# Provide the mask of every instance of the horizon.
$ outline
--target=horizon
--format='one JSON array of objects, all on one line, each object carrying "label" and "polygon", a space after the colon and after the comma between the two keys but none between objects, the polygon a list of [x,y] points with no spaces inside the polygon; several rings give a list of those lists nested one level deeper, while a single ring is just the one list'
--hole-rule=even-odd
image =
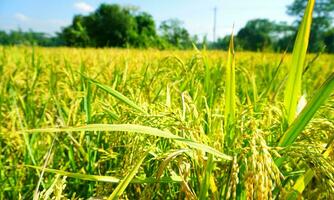
[{"label": "horizon", "polygon": [[213,39],[213,28],[214,8],[217,7],[216,38],[220,38],[231,33],[233,25],[236,32],[246,24],[250,20],[258,18],[265,18],[272,21],[292,23],[294,18],[286,14],[286,9],[287,5],[291,4],[293,0],[284,0],[277,2],[269,2],[264,0],[260,0],[249,2],[245,0],[238,0],[238,4],[231,1],[223,0],[198,0],[195,4],[188,0],[179,1],[175,0],[161,2],[157,3],[152,0],[141,1],[139,0],[87,0],[83,1],[73,0],[69,1],[63,0],[48,2],[44,2],[41,0],[27,0],[23,2],[19,0],[4,0],[0,2],[0,29],[7,31],[20,29],[24,31],[32,30],[37,32],[41,32],[54,35],[64,27],[70,25],[74,16],[78,14],[86,15],[95,10],[101,3],[117,4],[124,6],[134,6],[139,7],[139,11],[146,12],[152,15],[158,28],[162,21],[174,18],[178,19],[183,22],[184,27],[188,30],[191,35],[197,35],[201,40],[205,35],[211,42]]}]

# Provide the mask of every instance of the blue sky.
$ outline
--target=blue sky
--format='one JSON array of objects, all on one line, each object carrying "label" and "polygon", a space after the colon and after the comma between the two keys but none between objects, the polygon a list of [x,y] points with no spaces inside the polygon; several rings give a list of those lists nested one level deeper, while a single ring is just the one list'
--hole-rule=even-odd
[{"label": "blue sky", "polygon": [[234,23],[236,31],[244,26],[248,20],[256,18],[266,18],[277,21],[284,21],[291,22],[295,20],[286,14],[286,6],[292,3],[293,0],[159,0],[66,0],[0,0],[0,30],[11,30],[19,27],[23,30],[27,30],[30,28],[36,31],[46,32],[51,34],[61,30],[61,28],[70,24],[73,16],[76,14],[87,14],[97,8],[100,3],[116,3],[124,5],[134,5],[139,7],[141,11],[146,11],[152,14],[158,25],[163,20],[173,18],[177,18],[184,22],[184,26],[188,29],[191,34],[198,34],[200,38],[206,35],[212,40],[213,20],[213,8],[217,5],[217,36],[221,37],[231,32],[231,29]]}]

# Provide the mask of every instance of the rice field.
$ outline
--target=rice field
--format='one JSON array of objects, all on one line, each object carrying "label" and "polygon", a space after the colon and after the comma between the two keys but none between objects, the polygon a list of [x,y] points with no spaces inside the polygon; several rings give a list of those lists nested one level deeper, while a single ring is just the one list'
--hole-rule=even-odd
[{"label": "rice field", "polygon": [[[66,198],[73,199],[93,197],[100,198],[109,197],[127,177],[129,182],[120,195],[120,199],[193,199],[201,197],[215,199],[241,197],[261,199],[284,197],[297,184],[297,179],[311,169],[315,176],[302,193],[305,198],[333,198],[333,153],[323,156],[324,151],[331,149],[334,127],[334,100],[332,95],[319,109],[291,146],[279,147],[278,142],[288,128],[284,106],[284,91],[288,65],[292,55],[283,56],[279,54],[236,52],[235,67],[235,107],[234,138],[230,138],[224,126],[226,105],[227,53],[216,51],[174,51],[103,49],[38,48],[22,47],[1,47],[1,77],[0,88],[1,124],[0,163],[1,199],[32,199],[37,188],[40,198]],[[308,102],[333,71],[334,60],[332,55],[310,55],[306,59],[309,67],[303,76],[303,96]],[[279,166],[274,163],[281,157],[287,158]],[[49,128],[40,131],[36,128]]]},{"label": "rice field", "polygon": [[170,51],[123,49],[110,49],[50,48],[15,46],[0,47],[0,199],[334,199],[334,156],[333,152],[334,126],[334,55],[306,54],[311,20],[312,4],[311,0],[298,33],[292,54],[234,52],[232,37],[228,52],[206,50]]}]

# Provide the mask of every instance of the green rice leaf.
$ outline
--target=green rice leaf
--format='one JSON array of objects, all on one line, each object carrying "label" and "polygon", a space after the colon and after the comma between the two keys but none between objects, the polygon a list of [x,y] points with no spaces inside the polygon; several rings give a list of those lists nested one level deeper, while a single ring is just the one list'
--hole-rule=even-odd
[{"label": "green rice leaf", "polygon": [[297,118],[283,135],[279,142],[279,146],[284,147],[292,144],[308,123],[323,103],[329,98],[331,94],[334,89],[334,74],[333,72],[330,76],[323,84],[318,90],[311,100],[310,100]]},{"label": "green rice leaf", "polygon": [[190,147],[206,152],[223,159],[228,160],[232,160],[231,156],[224,154],[217,150],[211,147],[204,144],[198,143],[189,139],[184,138],[173,134],[167,131],[163,131],[159,129],[140,125],[126,124],[91,124],[78,127],[53,128],[47,128],[35,129],[20,131],[22,133],[32,133],[39,132],[44,133],[67,132],[95,131],[99,131],[122,132],[131,132],[144,134],[154,136],[165,138],[172,139],[177,142],[187,145]]},{"label": "green rice leaf", "polygon": [[[68,172],[63,170],[59,170],[55,169],[45,168],[38,166],[28,165],[24,165],[24,167],[26,167],[40,170],[44,169],[45,172],[57,174],[77,179],[89,181],[105,182],[112,183],[119,183],[121,179],[121,178],[110,176],[91,175],[78,173]],[[154,177],[146,178],[136,178],[132,179],[130,183],[136,184],[151,183],[159,183],[157,182],[164,183],[177,183],[182,181],[182,178],[178,176],[173,176],[171,177],[161,177],[158,179]]]},{"label": "green rice leaf", "polygon": [[207,199],[208,197],[208,193],[210,185],[210,179],[211,179],[213,175],[212,172],[214,168],[214,163],[212,155],[210,155],[206,164],[204,173],[203,178],[201,182],[201,184],[200,191],[198,199]]},{"label": "green rice leaf", "polygon": [[226,69],[226,77],[225,98],[225,107],[224,120],[225,132],[229,142],[230,144],[234,138],[234,133],[235,113],[236,102],[235,91],[235,57],[234,48],[233,33],[232,31],[228,52],[227,64]]},{"label": "green rice leaf", "polygon": [[99,81],[94,80],[83,75],[81,76],[83,76],[87,79],[92,83],[96,85],[97,87],[105,91],[109,94],[110,94],[122,102],[135,109],[145,114],[147,114],[147,112],[146,111],[131,100],[125,96],[121,93],[117,91],[111,87],[98,82]]},{"label": "green rice leaf", "polygon": [[296,112],[297,104],[299,98],[301,94],[302,86],[302,72],[303,74],[305,60],[308,46],[311,27],[312,20],[312,16],[313,8],[316,0],[309,0],[307,7],[305,11],[304,16],[298,31],[297,38],[296,38],[292,55],[292,60],[290,66],[287,83],[284,96],[284,103],[287,114],[287,118],[289,125],[293,122],[296,116]]}]

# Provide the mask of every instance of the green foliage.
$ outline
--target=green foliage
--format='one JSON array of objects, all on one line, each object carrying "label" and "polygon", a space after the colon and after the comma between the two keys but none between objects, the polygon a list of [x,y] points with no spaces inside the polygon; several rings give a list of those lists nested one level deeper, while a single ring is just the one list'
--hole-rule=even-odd
[{"label": "green foliage", "polygon": [[117,5],[101,4],[99,8],[92,14],[86,17],[86,23],[87,31],[90,37],[93,42],[97,47],[110,46],[116,46],[123,47],[131,43],[131,41],[135,39],[136,35],[136,22],[130,11]]},{"label": "green foliage", "polygon": [[95,47],[113,46],[124,47],[132,42],[138,36],[136,31],[137,27],[136,21],[128,9],[120,7],[119,5],[113,4],[112,5],[106,4],[101,4],[97,10],[87,16],[75,16],[71,26],[64,28],[60,35],[65,41],[67,45],[76,46],[97,46]]},{"label": "green foliage", "polygon": [[[288,6],[287,11],[288,14],[297,18],[293,25],[288,25],[285,23],[281,23],[271,22],[266,19],[256,19],[248,21],[245,27],[241,28],[235,39],[236,43],[236,49],[240,49],[252,51],[283,51],[287,50],[292,52],[293,42],[296,37],[296,33],[301,23],[302,16],[307,4],[308,0],[294,0],[291,5]],[[309,52],[316,52],[323,51],[324,47],[328,47],[324,50],[330,53],[334,52],[333,46],[334,36],[331,32],[334,8],[334,0],[318,0],[315,4],[313,22],[311,28],[309,48]],[[215,43],[211,45],[214,48],[219,48],[227,50],[228,46],[228,36],[222,39],[218,39]]]},{"label": "green foliage", "polygon": [[[169,49],[191,49],[195,43],[198,49],[202,49],[207,48],[228,50],[230,38],[229,34],[212,42],[208,42],[205,35],[200,43],[196,35],[191,36],[187,29],[183,27],[182,22],[176,19],[171,19],[160,22],[159,29],[156,28],[157,24],[151,15],[146,12],[140,12],[138,8],[133,6],[123,6],[116,4],[109,4],[103,3],[96,10],[88,15],[77,15],[73,17],[72,24],[63,28],[54,38],[46,34],[32,31],[22,32],[21,30],[8,32],[0,31],[0,44],[7,45],[13,45],[17,44],[47,46],[59,46],[61,45],[83,47],[125,47],[146,48]],[[306,0],[295,0],[287,9],[288,14],[297,18],[294,24],[290,25],[285,22],[276,22],[265,19],[253,19],[248,21],[245,26],[240,29],[235,38],[235,49],[239,50],[254,51],[270,51],[281,52],[287,50],[291,53],[297,30],[301,22],[301,17],[306,6]],[[315,5],[314,17],[311,29],[309,49],[310,52],[326,52],[333,53],[334,49],[333,45],[334,37],[332,23],[332,17],[334,9],[334,0],[319,0]]]},{"label": "green foliage", "polygon": [[[216,42],[212,43],[210,46],[210,48],[217,49],[222,49],[227,51],[228,50],[231,39],[231,35],[228,35],[222,38],[218,38]],[[237,41],[234,41],[234,45],[236,50],[240,49],[240,50],[242,49],[237,42],[240,41],[236,38],[233,40],[237,39]]]},{"label": "green foliage", "polygon": [[332,93],[334,89],[334,74],[333,72],[330,76],[313,97],[300,114],[294,121],[282,137],[279,142],[279,146],[287,146],[292,144],[297,138],[312,118],[323,103],[329,98]]},{"label": "green foliage", "polygon": [[[325,40],[325,34],[331,27],[333,18],[332,18],[334,10],[334,0],[317,0],[314,7],[314,14],[310,37],[310,45],[309,50],[312,52],[316,52],[321,50],[326,43]],[[292,16],[296,16],[297,18],[296,22],[297,26],[301,23],[302,16],[307,4],[307,0],[294,0],[292,4],[288,6],[287,13]],[[329,49],[326,50],[329,52],[334,52]],[[328,34],[327,37],[328,39]]]},{"label": "green foliage", "polygon": [[176,19],[171,19],[169,20],[163,21],[160,26],[160,30],[161,32],[162,38],[166,40],[169,44],[181,49],[186,49],[192,47],[192,43],[190,35],[186,29],[182,27],[182,22]]},{"label": "green foliage", "polygon": [[136,164],[132,170],[131,168],[131,170],[127,176],[122,180],[120,182],[118,185],[109,197],[108,200],[118,200],[121,196],[130,183],[133,179],[137,173],[144,160],[148,153],[148,152],[144,154]]},{"label": "green foliage", "polygon": [[172,139],[181,144],[184,144],[201,151],[209,153],[225,160],[232,160],[231,156],[226,155],[211,147],[204,144],[198,143],[189,139],[183,138],[179,136],[173,134],[167,131],[163,131],[155,128],[145,126],[129,124],[92,124],[88,125],[79,127],[57,128],[34,129],[30,130],[22,131],[23,134],[28,133],[33,133],[37,132],[44,133],[69,132],[84,131],[99,131],[122,132],[126,132],[139,133],[154,136],[165,138]]},{"label": "green foliage", "polygon": [[325,42],[327,52],[334,52],[334,28],[332,28],[330,29],[324,33],[324,44]]},{"label": "green foliage", "polygon": [[[287,62],[276,72],[277,65],[281,60],[280,55],[237,52],[235,67],[235,138],[233,146],[229,145],[224,133],[225,89],[227,55],[218,51],[174,51],[171,57],[171,51],[107,49],[37,48],[33,51],[27,47],[2,47],[0,57],[4,75],[0,82],[0,129],[0,179],[1,183],[0,194],[2,199],[31,198],[39,180],[43,180],[39,190],[41,198],[47,192],[60,193],[57,189],[62,188],[64,198],[73,198],[108,197],[122,180],[136,167],[144,152],[150,151],[120,197],[132,199],[224,198],[228,196],[263,198],[270,195],[281,195],[295,184],[296,179],[311,167],[315,174],[302,195],[306,197],[313,193],[313,188],[325,198],[330,185],[320,184],[322,180],[328,180],[325,168],[315,168],[308,163],[316,164],[321,161],[330,164],[332,160],[322,161],[323,157],[313,152],[323,151],[323,144],[328,143],[334,129],[333,121],[332,98],[322,108],[310,103],[311,110],[318,113],[306,123],[291,146],[279,147],[278,141],[285,132],[280,82],[285,79]],[[332,71],[333,57],[326,55],[321,57],[305,76],[304,86],[312,98],[315,90]],[[263,97],[254,98],[256,91],[265,91],[273,78],[270,89]],[[285,157],[283,164],[278,168],[273,161],[278,157]],[[67,176],[65,183],[59,181],[63,176]],[[42,178],[39,172],[42,168],[45,172]],[[56,142],[50,152],[52,140]],[[48,163],[45,155],[50,151]],[[91,79],[83,78],[86,73]],[[142,107],[147,112],[140,112]]]},{"label": "green foliage", "polygon": [[248,21],[245,27],[239,30],[237,34],[237,38],[240,44],[244,50],[258,51],[262,51],[268,48],[272,45],[272,43],[270,35],[271,33],[274,29],[274,24],[269,21],[270,20],[264,19],[258,19],[254,20]]},{"label": "green foliage", "polygon": [[98,87],[115,97],[122,102],[123,102],[129,106],[145,114],[147,112],[142,109],[142,108],[132,101],[117,91],[110,87],[106,85],[100,83],[94,80],[90,79],[86,77],[85,78],[87,79]]},{"label": "green foliage", "polygon": [[[279,54],[240,52],[235,57],[232,36],[227,54],[217,51],[181,51],[169,51],[118,49],[95,49],[7,47],[1,47],[0,68],[3,75],[0,80],[0,199],[31,199],[38,196],[43,199],[87,199],[91,198],[108,199],[311,199],[332,199],[334,192],[333,134],[334,128],[334,113],[332,96],[334,88],[333,55],[318,55],[304,68],[309,58],[306,53],[314,0],[310,0],[297,36],[292,56],[284,54],[282,58]],[[285,106],[294,114],[295,108],[291,104],[299,96],[302,86],[311,98],[306,106],[294,121],[287,127]],[[79,19],[76,31],[86,32]],[[288,75],[286,92],[282,89]],[[132,13],[133,9],[126,8]]]},{"label": "green foliage", "polygon": [[[317,0],[314,7],[314,18],[323,17],[324,17],[324,21],[326,21],[326,23],[323,23],[329,25],[332,19],[331,14],[334,10],[334,1],[332,0]],[[307,6],[308,1],[306,0],[294,0],[292,4],[288,6],[287,14],[294,16],[298,16],[300,20],[302,19],[304,12]]]},{"label": "green foliage", "polygon": [[234,42],[233,33],[230,42],[228,51],[226,68],[225,89],[225,101],[224,120],[224,124],[225,138],[227,138],[227,142],[228,146],[232,146],[233,142],[235,138],[235,129],[236,101],[236,91],[235,70],[235,61]]},{"label": "green foliage", "polygon": [[136,18],[137,28],[138,37],[135,42],[136,43],[135,46],[148,48],[146,47],[152,47],[156,46],[158,36],[157,35],[155,22],[152,16],[149,14],[145,12],[143,12],[134,17]]},{"label": "green foliage", "polygon": [[192,41],[190,35],[186,29],[182,27],[182,23],[177,20],[169,20],[162,22],[160,26],[161,36],[157,34],[155,22],[152,16],[145,12],[134,12],[129,8],[120,6],[116,4],[101,4],[99,8],[94,12],[86,16],[79,15],[74,17],[72,25],[65,27],[59,35],[66,43],[66,45],[84,47],[88,46],[101,47],[109,46],[118,47],[127,47],[129,46],[142,48],[153,47],[164,49],[165,48],[175,48],[186,49],[192,47]]},{"label": "green foliage", "polygon": [[90,42],[91,42],[86,29],[83,25],[84,23],[84,17],[81,15],[76,15],[73,19],[72,26],[64,28],[61,34],[60,32],[58,35],[64,42],[65,40],[65,44],[71,46],[77,46],[84,47],[89,46]]},{"label": "green foliage", "polygon": [[57,37],[53,37],[41,32],[35,32],[31,30],[27,32],[23,32],[23,31],[19,29],[17,30],[13,30],[8,33],[4,31],[0,31],[0,44],[5,45],[29,45],[50,46],[58,46],[63,44],[61,40]]},{"label": "green foliage", "polygon": [[299,28],[297,36],[294,44],[294,48],[292,54],[292,59],[291,64],[289,67],[289,71],[287,83],[284,95],[284,105],[286,110],[287,116],[287,120],[290,125],[294,120],[296,116],[297,108],[298,101],[301,95],[302,91],[302,75],[304,70],[306,57],[310,34],[312,21],[312,15],[314,4],[314,0],[310,0],[305,12],[301,25]]},{"label": "green foliage", "polygon": [[[239,30],[235,38],[235,47],[237,50],[258,51],[278,51],[285,50],[293,40],[293,39],[294,29],[290,26],[282,22],[278,23],[270,21],[267,19],[254,19],[247,22],[246,26]],[[223,38],[220,38],[210,46],[211,48],[222,49],[227,50],[229,45],[230,35],[228,35]],[[293,45],[291,43],[290,47]]]}]

